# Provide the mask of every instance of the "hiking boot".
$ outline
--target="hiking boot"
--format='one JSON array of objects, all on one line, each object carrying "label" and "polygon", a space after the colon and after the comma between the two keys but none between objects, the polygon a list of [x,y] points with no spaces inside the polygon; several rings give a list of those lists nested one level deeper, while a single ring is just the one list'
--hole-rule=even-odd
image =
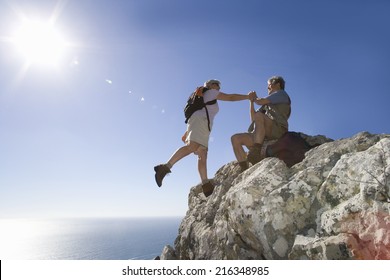
[{"label": "hiking boot", "polygon": [[241,172],[243,172],[249,168],[249,164],[248,161],[241,161],[243,162],[238,162],[239,166],[240,166]]},{"label": "hiking boot", "polygon": [[158,186],[159,187],[161,187],[162,183],[163,180],[165,176],[169,173],[171,173],[171,171],[166,165],[162,164],[155,166],[154,169],[156,173],[155,175],[155,179]]},{"label": "hiking boot", "polygon": [[205,196],[206,197],[210,196],[213,192],[214,188],[213,184],[210,181],[202,185],[203,192]]},{"label": "hiking boot", "polygon": [[247,158],[248,162],[249,162],[253,165],[259,162],[264,158],[261,154],[261,145],[257,144],[254,147],[250,148],[248,153]]}]

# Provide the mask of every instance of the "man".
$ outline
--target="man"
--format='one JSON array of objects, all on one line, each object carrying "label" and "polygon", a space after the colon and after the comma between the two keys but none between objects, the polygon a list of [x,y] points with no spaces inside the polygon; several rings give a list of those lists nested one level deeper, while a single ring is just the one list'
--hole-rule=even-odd
[{"label": "man", "polygon": [[[198,169],[202,182],[202,189],[206,197],[212,194],[214,187],[208,178],[207,173],[207,154],[209,137],[213,123],[214,118],[219,110],[218,102],[207,106],[210,123],[210,130],[207,117],[207,113],[205,108],[194,112],[192,116],[189,119],[187,125],[187,130],[185,136],[185,145],[178,149],[165,164],[161,164],[154,167],[155,173],[155,179],[158,186],[161,187],[163,179],[166,175],[171,172],[171,169],[175,163],[192,153],[198,154]],[[204,102],[206,103],[213,100],[232,101],[237,101],[246,100],[255,98],[255,94],[253,91],[247,95],[241,94],[227,94],[219,91],[220,89],[220,82],[217,80],[209,80],[203,84],[208,89],[204,94]]]},{"label": "man", "polygon": [[[252,123],[248,130],[248,133],[241,133],[233,135],[231,139],[234,152],[242,171],[246,170],[249,166],[249,162],[253,164],[257,163],[264,157],[261,153],[262,146],[264,139],[271,140],[279,138],[288,131],[288,119],[291,113],[291,101],[289,96],[285,91],[285,82],[283,78],[279,76],[273,76],[268,81],[268,96],[263,98],[257,98],[253,101],[250,102],[250,114]],[[257,111],[255,111],[254,107],[254,103],[263,106]],[[249,150],[248,156],[244,151],[243,146],[246,146]]]}]

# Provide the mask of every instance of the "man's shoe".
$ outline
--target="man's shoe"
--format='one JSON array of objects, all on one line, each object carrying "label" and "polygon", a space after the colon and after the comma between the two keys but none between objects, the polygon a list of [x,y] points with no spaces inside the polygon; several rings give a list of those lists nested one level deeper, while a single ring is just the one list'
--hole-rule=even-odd
[{"label": "man's shoe", "polygon": [[259,162],[264,158],[261,154],[261,145],[255,145],[254,147],[250,148],[248,153],[247,158],[248,162],[249,162],[253,165]]},{"label": "man's shoe", "polygon": [[203,192],[205,196],[206,197],[210,196],[213,192],[214,188],[213,184],[210,181],[202,185]]},{"label": "man's shoe", "polygon": [[249,164],[247,160],[240,162],[238,162],[238,163],[240,167],[241,171],[242,172],[243,172],[249,168]]},{"label": "man's shoe", "polygon": [[162,164],[155,166],[154,169],[156,173],[155,175],[155,179],[158,186],[161,187],[162,183],[163,180],[165,176],[169,173],[171,173],[171,171],[166,165]]}]

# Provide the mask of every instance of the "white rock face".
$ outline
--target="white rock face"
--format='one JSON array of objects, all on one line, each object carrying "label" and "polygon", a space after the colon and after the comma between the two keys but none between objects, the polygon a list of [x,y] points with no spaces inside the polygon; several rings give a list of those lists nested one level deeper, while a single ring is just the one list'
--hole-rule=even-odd
[{"label": "white rock face", "polygon": [[161,259],[333,259],[390,259],[390,135],[372,135],[363,131],[351,138],[330,142],[324,137],[313,137],[307,136],[310,141],[323,144],[307,152],[304,160],[290,168],[277,158],[267,158],[240,174],[237,162],[230,162],[217,171],[214,180],[216,187],[214,193],[206,200],[198,185],[192,188],[189,195],[189,209],[179,228],[179,234],[175,242],[175,248],[168,246],[164,248]]}]

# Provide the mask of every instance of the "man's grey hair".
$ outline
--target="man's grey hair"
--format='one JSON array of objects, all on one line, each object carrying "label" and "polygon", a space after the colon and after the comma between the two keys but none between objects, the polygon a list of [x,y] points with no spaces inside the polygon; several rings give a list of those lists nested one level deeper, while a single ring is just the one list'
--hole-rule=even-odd
[{"label": "man's grey hair", "polygon": [[268,82],[272,84],[276,84],[279,83],[282,90],[283,89],[284,91],[285,87],[285,79],[284,81],[283,77],[279,76],[274,76],[270,78],[269,77]]}]

